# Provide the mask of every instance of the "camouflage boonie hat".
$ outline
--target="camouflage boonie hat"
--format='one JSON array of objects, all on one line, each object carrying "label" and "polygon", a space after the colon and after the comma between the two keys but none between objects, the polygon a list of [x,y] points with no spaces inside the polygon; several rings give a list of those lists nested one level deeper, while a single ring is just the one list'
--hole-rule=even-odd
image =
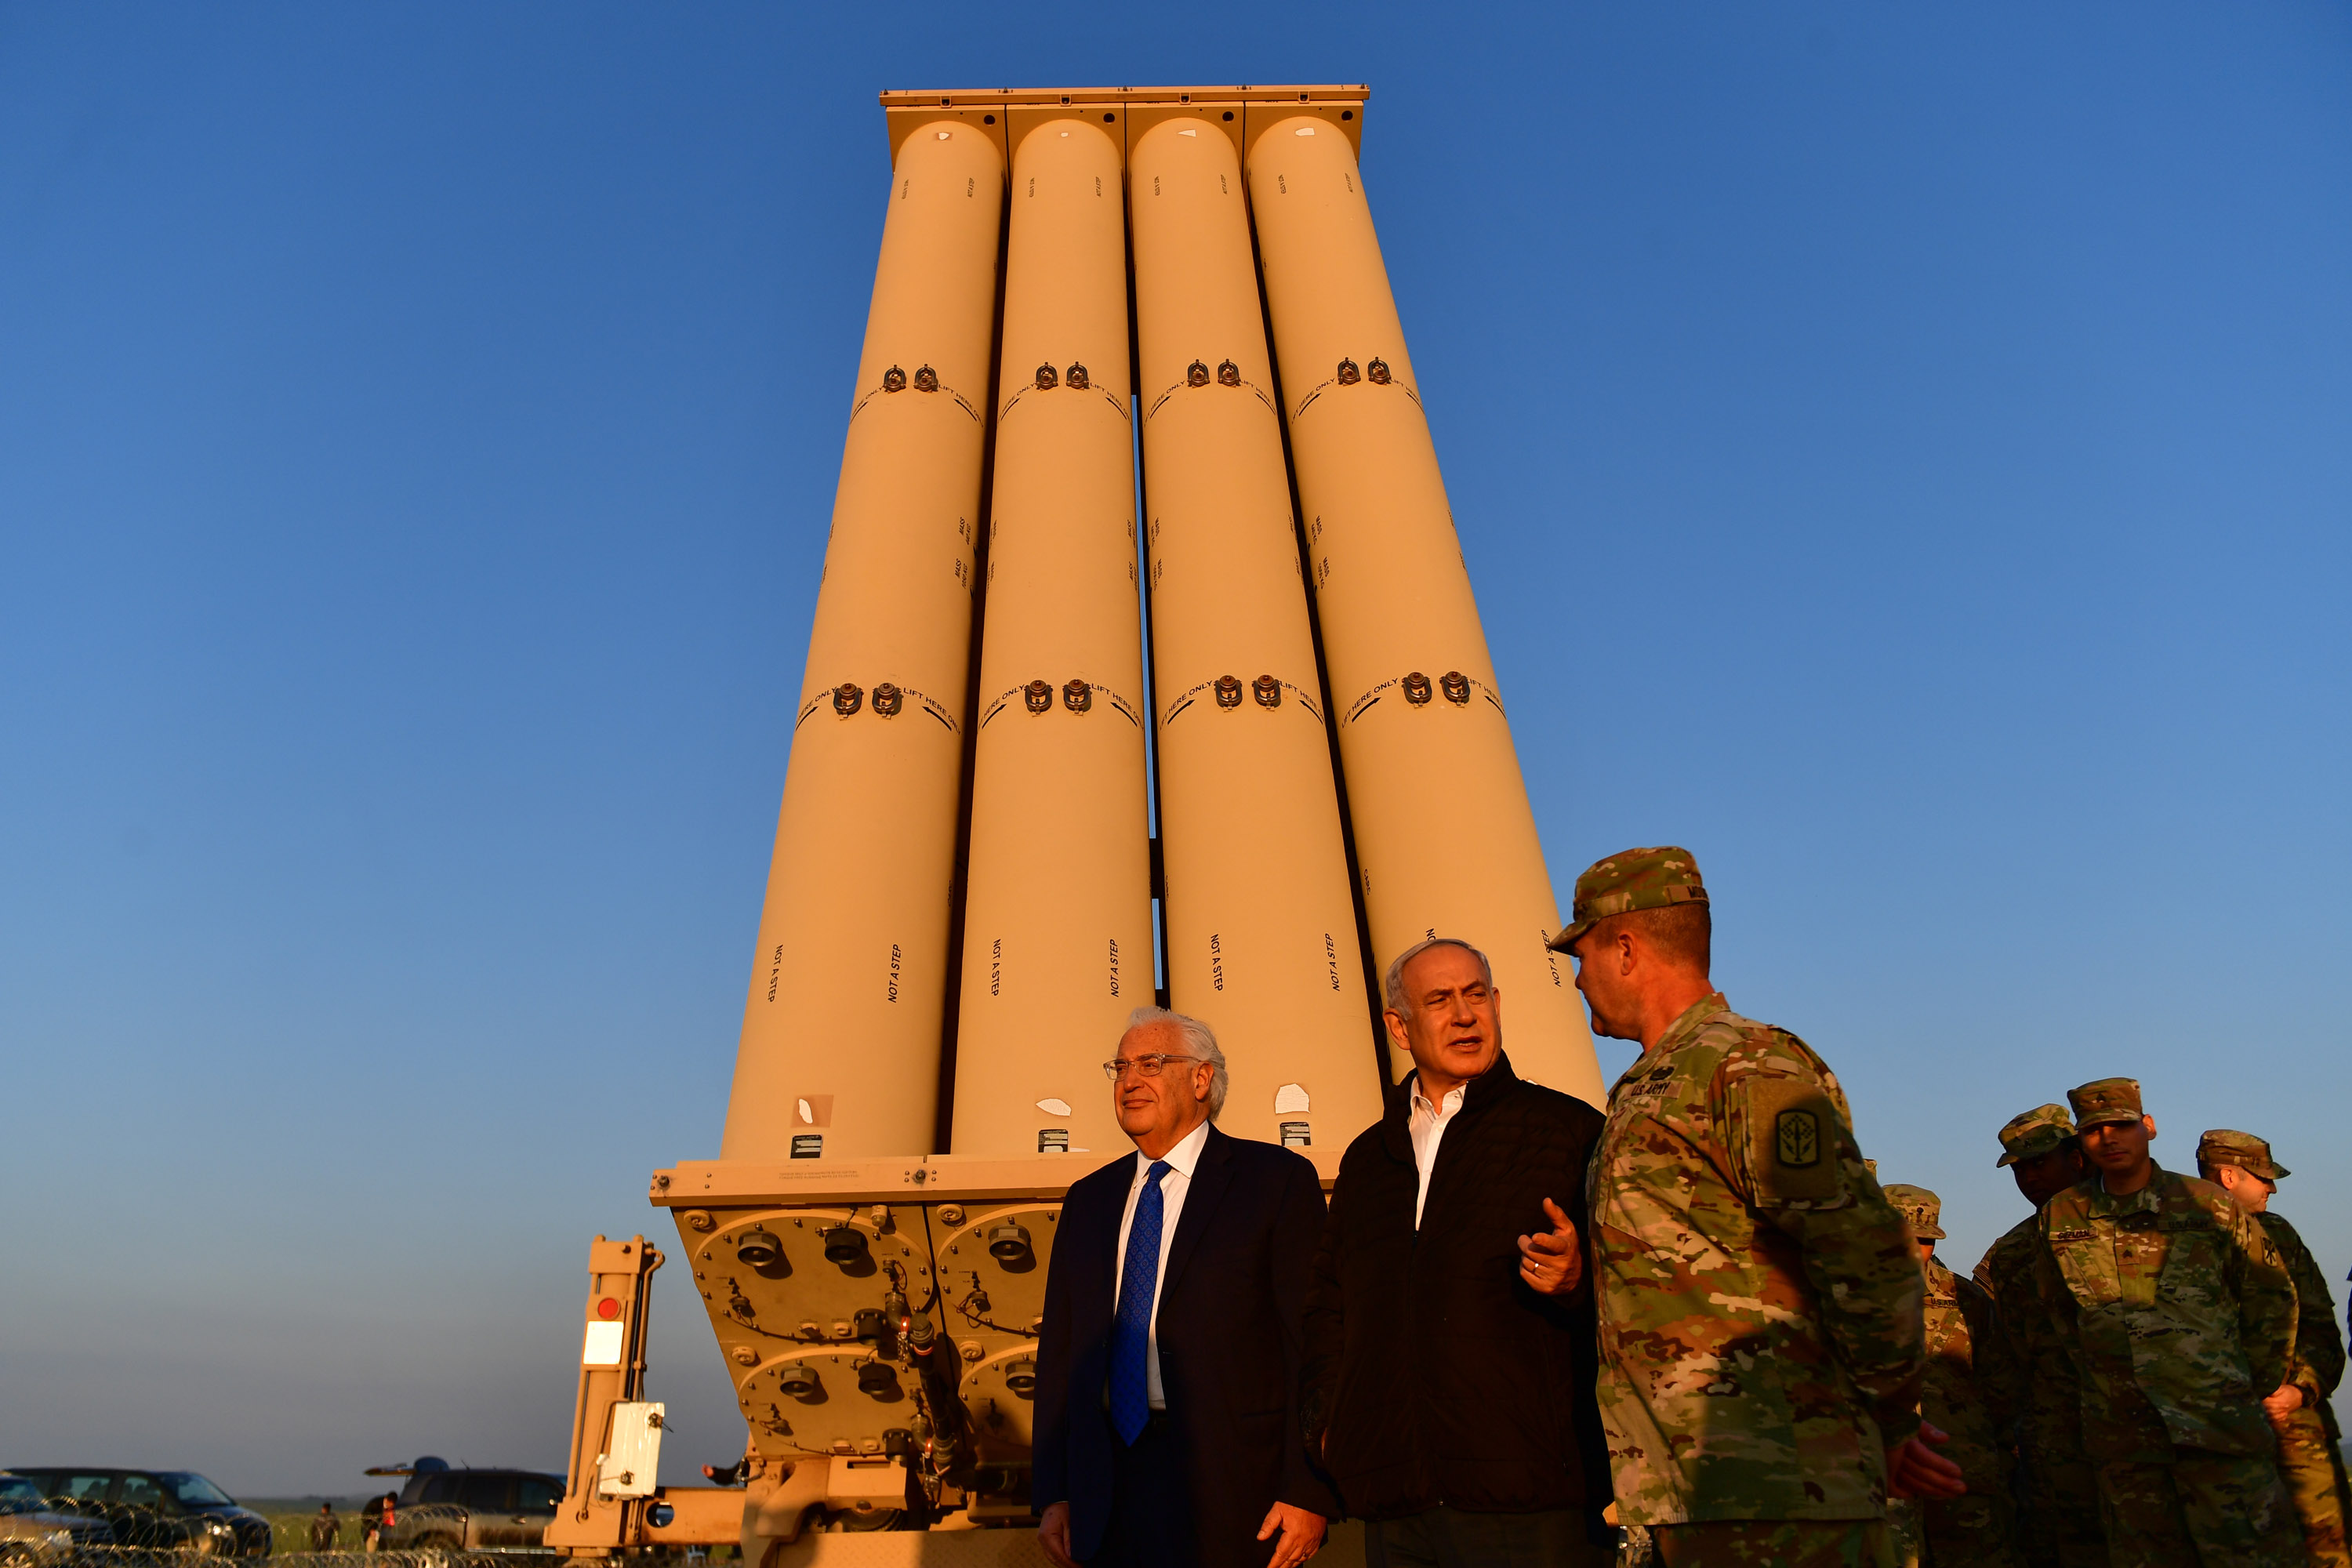
[{"label": "camouflage boonie hat", "polygon": [[2051,1102],[2014,1117],[2001,1128],[1999,1137],[2004,1151],[1995,1168],[2000,1168],[2042,1156],[2061,1148],[2076,1134],[2066,1108]]},{"label": "camouflage boonie hat", "polygon": [[1916,1238],[1935,1240],[1945,1239],[1948,1234],[1940,1226],[1940,1198],[1933,1191],[1906,1184],[1893,1184],[1884,1189],[1885,1197],[1908,1224]]},{"label": "camouflage boonie hat", "polygon": [[2099,1079],[2067,1091],[2078,1130],[2085,1131],[2095,1125],[2137,1121],[2143,1115],[2140,1086],[2137,1079],[2120,1077]]},{"label": "camouflage boonie hat", "polygon": [[1706,904],[1709,900],[1693,856],[1678,847],[1631,848],[1597,862],[1577,879],[1570,925],[1548,942],[1552,951],[1566,952],[1598,921],[1619,913],[1692,902]]},{"label": "camouflage boonie hat", "polygon": [[2286,1169],[2274,1163],[2268,1142],[2249,1133],[2228,1130],[2210,1130],[2202,1134],[2195,1155],[2200,1165],[2234,1165],[2264,1181],[2274,1182],[2290,1174]]}]

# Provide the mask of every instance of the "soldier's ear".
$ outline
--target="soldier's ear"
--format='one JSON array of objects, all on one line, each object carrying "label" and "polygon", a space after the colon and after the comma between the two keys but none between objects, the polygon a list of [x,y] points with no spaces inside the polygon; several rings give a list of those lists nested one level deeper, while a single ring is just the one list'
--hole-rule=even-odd
[{"label": "soldier's ear", "polygon": [[2158,1128],[2152,1115],[2144,1113],[2142,1120],[2149,1138],[2152,1142],[2158,1135]]}]

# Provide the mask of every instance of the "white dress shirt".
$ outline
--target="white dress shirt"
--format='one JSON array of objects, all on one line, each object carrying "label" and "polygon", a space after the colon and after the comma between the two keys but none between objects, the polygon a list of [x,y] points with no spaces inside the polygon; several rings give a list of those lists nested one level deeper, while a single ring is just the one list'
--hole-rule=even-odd
[{"label": "white dress shirt", "polygon": [[[1162,1197],[1162,1218],[1147,1345],[1147,1391],[1149,1406],[1157,1411],[1166,1407],[1157,1346],[1157,1311],[1169,1254],[1192,1176],[1204,1147],[1210,1124],[1205,1121],[1162,1156],[1171,1168],[1159,1183]],[[1119,1230],[1114,1279],[1113,1316],[1118,1310],[1118,1291],[1123,1282],[1128,1245],[1137,1206],[1151,1161],[1139,1150]]]},{"label": "white dress shirt", "polygon": [[1435,1160],[1447,1125],[1463,1105],[1467,1084],[1458,1084],[1442,1097],[1442,1101],[1434,1104],[1421,1091],[1417,1071],[1413,1076],[1408,1131],[1419,1174],[1415,1210],[1415,1229],[1419,1228]]}]

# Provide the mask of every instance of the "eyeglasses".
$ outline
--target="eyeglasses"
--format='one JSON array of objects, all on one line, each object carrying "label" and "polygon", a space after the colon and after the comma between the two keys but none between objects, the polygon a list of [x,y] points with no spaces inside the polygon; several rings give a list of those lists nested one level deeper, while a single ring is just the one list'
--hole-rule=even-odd
[{"label": "eyeglasses", "polygon": [[1116,1084],[1125,1069],[1131,1068],[1142,1078],[1157,1079],[1168,1065],[1174,1063],[1191,1063],[1201,1059],[1191,1056],[1150,1053],[1132,1058],[1117,1059],[1101,1064],[1107,1078]]}]

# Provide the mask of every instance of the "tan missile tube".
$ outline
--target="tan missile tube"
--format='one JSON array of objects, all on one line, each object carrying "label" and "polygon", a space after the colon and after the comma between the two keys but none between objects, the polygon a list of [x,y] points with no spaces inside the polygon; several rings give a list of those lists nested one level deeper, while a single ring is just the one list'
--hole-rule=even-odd
[{"label": "tan missile tube", "polygon": [[1232,1087],[1220,1125],[1236,1135],[1299,1145],[1340,1145],[1380,1116],[1381,1059],[1370,1031],[1360,948],[1237,151],[1207,108],[1161,120],[1134,141],[1130,188],[1144,448],[1168,982],[1172,1005],[1212,1024],[1228,1058]]},{"label": "tan missile tube", "polygon": [[909,133],[898,156],[794,732],[723,1142],[725,1160],[766,1160],[929,1151],[934,1132],[972,603],[973,573],[1003,185],[1003,160],[992,141],[971,128],[940,122]]},{"label": "tan missile tube", "polygon": [[1119,144],[1085,119],[1059,115],[1027,128],[1016,118],[985,619],[978,711],[951,1144],[956,1154],[1086,1153],[1087,1168],[1124,1146],[1099,1064],[1111,1058],[1129,1013],[1154,996],[1139,610],[1137,582],[1125,229]]},{"label": "tan missile tube", "polygon": [[1250,193],[1286,405],[1365,906],[1381,962],[1430,933],[1462,936],[1488,952],[1502,995],[1505,1043],[1520,1074],[1599,1104],[1603,1093],[1588,1028],[1567,967],[1543,945],[1559,921],[1552,891],[1356,161],[1349,142],[1329,121],[1300,114],[1258,132],[1246,155]]}]

